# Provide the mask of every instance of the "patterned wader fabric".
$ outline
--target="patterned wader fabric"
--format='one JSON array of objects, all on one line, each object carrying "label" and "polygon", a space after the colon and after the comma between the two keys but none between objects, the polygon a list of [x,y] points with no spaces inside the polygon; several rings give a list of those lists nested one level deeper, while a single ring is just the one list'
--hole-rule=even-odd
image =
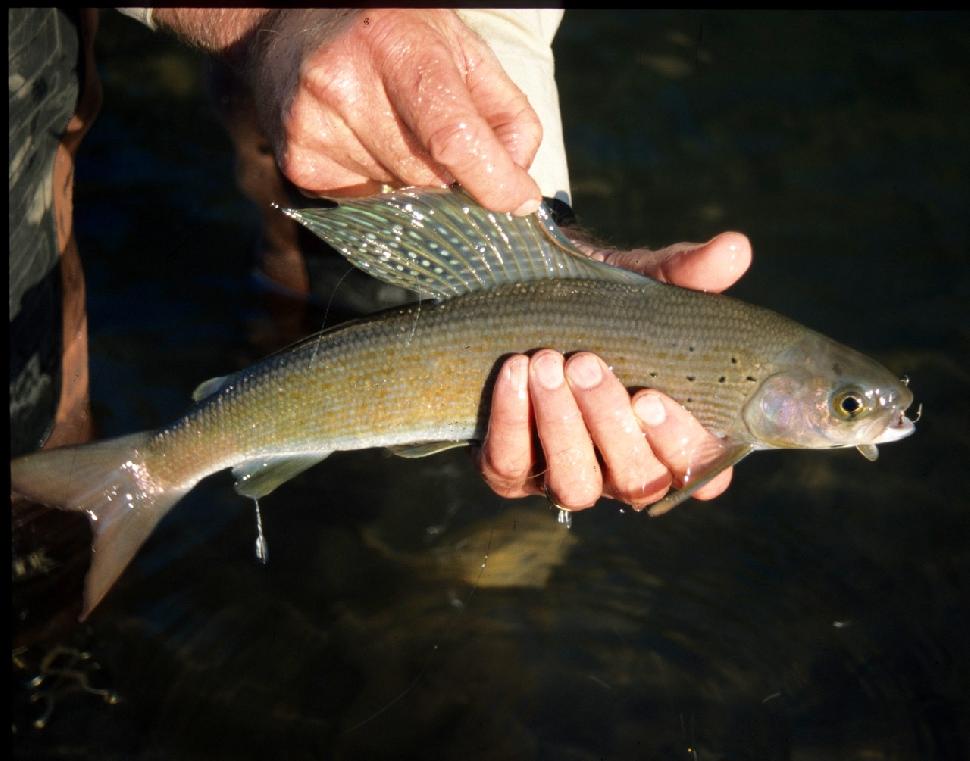
[{"label": "patterned wader fabric", "polygon": [[[46,8],[12,8],[8,10],[9,114],[9,303],[10,336],[9,381],[12,456],[34,450],[48,440],[55,425],[64,415],[62,359],[71,356],[70,406],[86,412],[87,381],[83,281],[71,230],[71,190],[73,183],[73,152],[101,100],[90,59],[90,48],[82,44],[81,29],[91,38],[97,17],[92,13]],[[61,444],[80,433],[76,430],[58,438]],[[79,96],[88,89],[86,105],[79,102]],[[79,357],[85,366],[76,369]]]}]

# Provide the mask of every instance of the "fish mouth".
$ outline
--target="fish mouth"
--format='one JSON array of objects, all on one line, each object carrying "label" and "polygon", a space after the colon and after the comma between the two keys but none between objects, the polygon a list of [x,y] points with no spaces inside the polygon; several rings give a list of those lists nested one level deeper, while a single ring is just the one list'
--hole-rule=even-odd
[{"label": "fish mouth", "polygon": [[886,428],[872,443],[877,444],[897,441],[910,435],[915,431],[915,422],[920,419],[922,412],[922,405],[920,404],[915,414],[913,420],[907,417],[904,410],[900,410],[895,419]]}]

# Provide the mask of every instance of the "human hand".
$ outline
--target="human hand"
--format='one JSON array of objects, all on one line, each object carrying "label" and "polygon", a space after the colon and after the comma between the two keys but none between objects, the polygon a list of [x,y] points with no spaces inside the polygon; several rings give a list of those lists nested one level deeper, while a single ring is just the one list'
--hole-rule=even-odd
[{"label": "human hand", "polygon": [[526,214],[536,210],[542,198],[538,187],[527,172],[543,135],[541,125],[525,95],[512,83],[488,46],[449,9],[377,9],[350,13],[335,30],[331,11],[282,11],[264,22],[248,65],[255,96],[281,168],[287,178],[305,192],[330,195],[360,195],[379,190],[382,184],[423,186],[448,184],[456,180],[478,201],[491,210]]},{"label": "human hand", "polygon": [[[531,356],[517,355],[508,358],[499,371],[494,387],[488,431],[479,454],[479,464],[487,484],[500,495],[511,498],[547,493],[557,505],[570,510],[588,509],[602,496],[611,497],[640,509],[662,498],[672,485],[682,485],[688,467],[700,464],[688,461],[692,452],[716,451],[717,441],[681,405],[656,390],[644,389],[631,396],[599,357],[582,351],[565,361],[560,353],[545,349]],[[674,284],[698,290],[722,291],[746,272],[751,260],[751,246],[744,234],[722,233],[705,244],[678,244],[655,252],[644,249],[626,252],[587,249],[593,257]],[[713,499],[727,488],[732,475],[729,468],[692,495],[700,499]]]}]

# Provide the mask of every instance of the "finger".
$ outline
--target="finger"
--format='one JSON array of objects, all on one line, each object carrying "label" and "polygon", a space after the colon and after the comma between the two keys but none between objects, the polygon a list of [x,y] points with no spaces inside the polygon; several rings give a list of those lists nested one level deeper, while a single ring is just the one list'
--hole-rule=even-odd
[{"label": "finger", "polygon": [[[720,441],[702,427],[698,421],[682,406],[663,394],[652,389],[639,392],[633,397],[633,408],[641,423],[653,452],[670,470],[677,484],[681,486],[721,452]],[[730,483],[732,471],[729,467],[692,495],[699,499],[711,499],[722,493]]]},{"label": "finger", "polygon": [[611,252],[606,258],[609,264],[637,271],[659,280],[695,290],[720,292],[734,284],[746,271],[750,265],[752,254],[750,242],[743,234],[735,232],[724,232],[704,244],[679,243],[656,251],[640,250]]},{"label": "finger", "polygon": [[671,482],[670,472],[653,454],[633,412],[628,392],[600,358],[584,351],[571,357],[566,364],[566,376],[593,442],[599,451],[605,465],[604,482],[605,492],[616,499],[638,507],[657,501],[665,494]]},{"label": "finger", "polygon": [[528,390],[528,378],[529,358],[524,355],[514,355],[505,361],[498,373],[493,388],[488,428],[479,458],[481,471],[488,485],[499,495],[509,498],[514,498],[542,492],[537,478],[533,475],[536,464]]},{"label": "finger", "polygon": [[527,97],[511,80],[490,48],[472,33],[465,41],[465,63],[467,67],[466,81],[474,103],[512,159],[515,164],[526,170],[531,166],[542,139],[543,132],[540,120],[531,106]]},{"label": "finger", "polygon": [[583,509],[594,505],[602,493],[602,475],[590,437],[576,402],[564,378],[562,354],[549,350],[542,350],[531,358],[529,369],[529,390],[535,416],[536,428],[546,463],[545,483],[548,490],[559,505],[568,509]]},{"label": "finger", "polygon": [[395,178],[394,182],[404,185],[425,186],[446,186],[455,182],[455,178],[444,168],[435,163],[395,112],[385,98],[383,113],[378,121],[358,121],[352,124],[358,140]]},{"label": "finger", "polygon": [[315,90],[319,103],[327,106],[340,117],[353,137],[353,142],[360,144],[371,159],[392,177],[386,181],[396,184],[426,186],[438,185],[444,186],[454,182],[454,178],[439,165],[435,164],[393,108],[379,78],[370,61],[357,62],[351,74],[336,78],[322,66],[323,71],[317,79]]},{"label": "finger", "polygon": [[515,163],[488,123],[479,113],[465,82],[444,45],[438,44],[418,51],[406,65],[390,56],[383,77],[389,100],[434,162],[443,166],[483,205],[494,211],[526,214],[536,210],[541,200],[539,188],[526,171]]}]

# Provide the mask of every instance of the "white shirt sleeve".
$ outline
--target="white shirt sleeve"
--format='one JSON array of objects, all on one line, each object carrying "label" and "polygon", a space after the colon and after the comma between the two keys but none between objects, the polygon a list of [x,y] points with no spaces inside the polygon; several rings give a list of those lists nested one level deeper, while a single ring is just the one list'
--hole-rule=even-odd
[{"label": "white shirt sleeve", "polygon": [[543,195],[557,198],[570,204],[570,190],[557,88],[554,75],[554,61],[551,44],[563,16],[562,9],[458,9],[457,13],[463,22],[486,41],[511,79],[525,94],[539,117],[543,130],[543,139],[530,170]]},{"label": "white shirt sleeve", "polygon": [[116,10],[123,14],[140,22],[153,31],[156,29],[153,18],[153,8],[133,8],[128,7],[124,8],[116,8]]}]

